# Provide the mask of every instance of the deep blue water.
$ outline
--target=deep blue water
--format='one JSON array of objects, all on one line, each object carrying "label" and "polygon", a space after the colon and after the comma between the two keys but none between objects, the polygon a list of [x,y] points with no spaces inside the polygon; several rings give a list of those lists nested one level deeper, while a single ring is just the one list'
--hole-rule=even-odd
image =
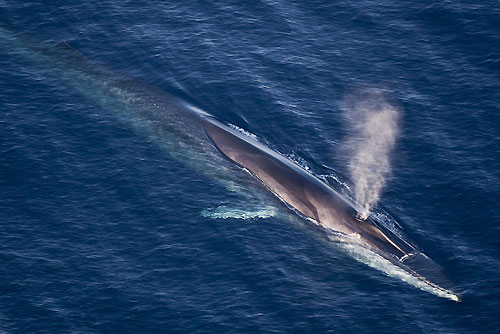
[{"label": "deep blue water", "polygon": [[348,98],[362,99],[365,91],[377,88],[404,115],[392,162],[392,175],[381,198],[382,204],[398,218],[406,233],[441,266],[463,296],[461,304],[435,296],[355,260],[319,237],[315,226],[276,218],[220,219],[202,216],[204,209],[235,205],[235,194],[170,157],[165,150],[35,63],[20,57],[0,38],[0,289],[0,333],[168,333],[172,332],[421,333],[497,333],[500,326],[500,114],[500,6],[498,2],[444,1],[433,4],[422,1],[276,1],[105,1],[82,3],[78,1],[0,1],[0,22],[12,30],[48,44],[66,41],[90,59],[120,74],[184,98],[204,110],[255,134],[284,154],[310,165],[326,165],[347,175],[349,158],[341,147],[351,133],[340,110]]}]

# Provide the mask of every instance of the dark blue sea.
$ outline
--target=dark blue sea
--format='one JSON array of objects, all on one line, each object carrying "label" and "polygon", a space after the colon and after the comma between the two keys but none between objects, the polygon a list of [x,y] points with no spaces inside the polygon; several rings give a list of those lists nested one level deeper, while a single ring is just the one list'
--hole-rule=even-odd
[{"label": "dark blue sea", "polygon": [[[0,1],[0,333],[499,333],[500,323],[500,7],[499,1],[239,1]],[[13,38],[35,41],[46,48],[66,43],[85,59],[127,80],[140,83],[158,94],[169,93],[253,135],[283,155],[320,174],[350,175],[351,158],[364,146],[348,146],[364,131],[348,113],[353,104],[369,110],[383,104],[398,111],[398,129],[382,179],[386,181],[377,201],[398,220],[407,236],[441,266],[463,300],[456,302],[421,289],[384,270],[360,261],[324,238],[318,226],[292,215],[287,207],[263,193],[267,205],[256,207],[239,200],[238,194],[175,158],[162,144],[130,124],[125,113],[118,117],[89,92],[85,94],[70,84],[56,60],[50,65],[37,63],[15,48]]]}]

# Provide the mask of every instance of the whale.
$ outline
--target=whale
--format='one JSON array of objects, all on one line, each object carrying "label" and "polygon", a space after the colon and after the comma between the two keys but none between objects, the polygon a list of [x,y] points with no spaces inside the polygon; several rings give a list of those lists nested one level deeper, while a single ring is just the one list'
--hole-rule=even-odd
[{"label": "whale", "polygon": [[388,230],[376,225],[373,221],[356,218],[357,211],[344,196],[292,161],[261,144],[251,137],[245,135],[215,120],[204,118],[203,127],[208,137],[224,156],[249,171],[265,185],[273,194],[306,217],[318,222],[321,226],[347,235],[356,233],[367,244],[377,249],[393,254],[399,258],[407,256],[415,250],[410,244],[399,238]]},{"label": "whale", "polygon": [[361,218],[362,209],[358,204],[294,162],[259,142],[255,139],[210,117],[204,116],[202,122],[204,130],[207,136],[222,154],[237,165],[247,170],[264,185],[271,192],[291,208],[295,210],[304,217],[314,221],[323,228],[347,236],[354,236],[360,243],[381,255],[394,264],[404,269],[433,288],[445,293],[452,300],[458,301],[462,298],[452,291],[454,287],[452,282],[446,277],[439,266],[410,242],[401,237],[379,222],[372,215],[365,219]]},{"label": "whale", "polygon": [[[356,201],[337,190],[321,178],[247,133],[218,118],[180,97],[157,89],[109,70],[92,61],[65,42],[50,46],[0,26],[0,40],[14,57],[23,57],[48,70],[51,75],[88,98],[104,110],[108,110],[121,121],[127,124],[135,131],[146,136],[166,150],[172,158],[180,161],[199,173],[216,180],[229,189],[240,192],[249,202],[255,200],[254,190],[236,184],[245,182],[279,199],[284,207],[303,219],[314,223],[321,229],[335,236],[345,244],[354,245],[377,255],[404,272],[406,276],[417,280],[420,288],[455,301],[460,301],[461,297],[440,267],[411,241],[393,228],[383,223],[374,214],[362,219],[360,206]],[[252,181],[245,181],[247,177]]]}]

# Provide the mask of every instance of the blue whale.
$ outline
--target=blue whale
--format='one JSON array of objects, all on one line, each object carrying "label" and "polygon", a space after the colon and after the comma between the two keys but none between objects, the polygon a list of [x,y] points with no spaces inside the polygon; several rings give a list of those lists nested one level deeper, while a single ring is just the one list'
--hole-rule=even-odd
[{"label": "blue whale", "polygon": [[175,158],[201,173],[228,183],[238,182],[241,178],[241,173],[234,177],[242,169],[248,172],[269,191],[300,216],[314,222],[325,230],[344,237],[345,242],[358,245],[381,257],[420,282],[419,286],[439,295],[456,301],[460,300],[451,283],[445,276],[438,265],[418,249],[412,243],[372,216],[365,219],[360,218],[358,204],[294,162],[256,140],[178,97],[152,88],[121,76],[94,63],[65,43],[49,47],[25,36],[0,27],[0,38],[5,50],[9,50],[14,56],[29,59],[38,65],[49,69],[51,74],[103,108],[112,112],[121,120],[127,123],[135,130],[146,135],[167,150]]},{"label": "blue whale", "polygon": [[314,221],[324,228],[348,236],[354,236],[362,244],[413,275],[433,288],[443,292],[451,300],[459,301],[460,297],[452,291],[453,285],[442,272],[439,266],[423,253],[410,243],[370,216],[366,219],[361,219],[359,213],[359,206],[318,178],[305,170],[299,165],[265,146],[254,139],[212,118],[204,116],[202,122],[205,133],[221,153],[233,162],[247,170],[264,184],[266,188],[290,207],[298,211],[301,215]]}]

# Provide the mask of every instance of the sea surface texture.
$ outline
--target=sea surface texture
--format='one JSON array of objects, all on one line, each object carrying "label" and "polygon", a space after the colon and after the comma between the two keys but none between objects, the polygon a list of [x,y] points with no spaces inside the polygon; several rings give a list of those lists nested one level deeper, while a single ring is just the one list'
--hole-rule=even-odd
[{"label": "sea surface texture", "polygon": [[[500,322],[500,7],[499,1],[271,1],[34,1],[0,0],[0,333],[498,333]],[[159,96],[165,91],[243,130],[325,179],[365,177],[373,169],[379,174],[364,179],[375,192],[375,200],[395,216],[407,236],[442,267],[463,299],[457,303],[424,291],[383,270],[358,260],[326,237],[320,227],[297,216],[260,186],[242,184],[260,200],[243,201],[236,180],[231,187],[182,162],[158,139],[141,130],[140,120],[127,120],[128,110],[110,110],[95,91],[82,92],[57,62],[41,64],[18,48],[23,43],[39,43],[46,49],[71,46],[86,65],[94,63],[120,78],[120,88],[139,83]],[[371,122],[364,116],[380,109],[393,110],[394,120]],[[378,151],[378,135],[389,135],[388,148]],[[359,170],[364,161],[373,164]]]}]

